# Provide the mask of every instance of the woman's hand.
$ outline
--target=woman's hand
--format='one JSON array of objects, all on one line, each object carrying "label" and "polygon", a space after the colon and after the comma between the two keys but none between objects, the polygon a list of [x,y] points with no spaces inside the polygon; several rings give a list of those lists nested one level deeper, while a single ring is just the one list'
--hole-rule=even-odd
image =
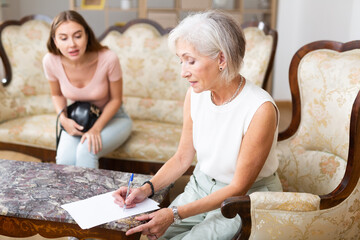
[{"label": "woman's hand", "polygon": [[[130,189],[129,194],[126,200],[126,206],[127,208],[131,208],[136,206],[136,203],[139,203],[145,200],[148,196],[142,187],[134,189]],[[116,199],[113,201],[121,207],[125,206],[124,205],[127,191],[127,187],[121,187],[113,193],[113,197]]]},{"label": "woman's hand", "polygon": [[126,232],[126,235],[130,235],[135,233],[140,231],[143,235],[147,235],[149,239],[153,240],[157,239],[163,235],[168,228],[173,222],[173,214],[171,209],[169,208],[164,208],[155,212],[137,217],[134,219],[141,221],[148,221],[147,223],[143,224],[131,229]]},{"label": "woman's hand", "polygon": [[67,133],[72,136],[79,136],[83,135],[83,132],[80,132],[83,130],[83,126],[80,125],[76,123],[73,119],[65,117],[66,116],[62,116],[64,115],[60,116],[60,120],[61,124]]},{"label": "woman's hand", "polygon": [[92,128],[82,135],[81,142],[82,145],[87,138],[88,142],[88,148],[89,152],[93,151],[94,154],[96,154],[102,150],[102,145],[101,134],[100,136],[101,131],[97,130],[96,128],[92,127]]}]

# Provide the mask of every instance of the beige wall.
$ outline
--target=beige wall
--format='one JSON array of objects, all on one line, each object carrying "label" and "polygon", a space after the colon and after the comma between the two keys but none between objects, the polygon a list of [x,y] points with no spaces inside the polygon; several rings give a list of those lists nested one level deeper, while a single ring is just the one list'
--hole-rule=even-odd
[{"label": "beige wall", "polygon": [[279,0],[278,7],[277,29],[279,34],[278,45],[274,66],[273,95],[276,100],[291,100],[291,96],[288,81],[288,72],[291,59],[295,52],[302,46],[313,41],[324,40],[333,40],[343,42],[351,41],[356,39],[360,39],[360,0],[354,0]]}]

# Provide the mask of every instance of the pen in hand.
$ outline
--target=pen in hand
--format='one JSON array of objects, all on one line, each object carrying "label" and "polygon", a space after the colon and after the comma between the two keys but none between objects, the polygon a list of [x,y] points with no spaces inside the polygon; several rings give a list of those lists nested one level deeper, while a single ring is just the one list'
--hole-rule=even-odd
[{"label": "pen in hand", "polygon": [[131,186],[131,184],[133,180],[134,173],[132,173],[128,183],[128,186],[126,194],[124,201],[124,205],[123,209],[126,209],[126,203],[125,202],[128,197]]}]

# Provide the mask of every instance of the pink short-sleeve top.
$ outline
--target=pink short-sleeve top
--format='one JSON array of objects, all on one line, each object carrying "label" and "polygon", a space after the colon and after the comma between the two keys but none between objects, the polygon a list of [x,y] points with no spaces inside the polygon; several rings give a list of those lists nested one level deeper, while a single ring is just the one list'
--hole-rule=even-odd
[{"label": "pink short-sleeve top", "polygon": [[103,109],[110,99],[110,82],[120,80],[122,76],[122,72],[119,60],[115,53],[108,49],[105,49],[98,52],[98,61],[96,70],[90,82],[85,87],[79,88],[72,85],[67,76],[61,61],[61,56],[48,53],[43,57],[43,67],[46,78],[50,81],[59,81],[61,91],[64,97],[72,101],[87,101],[92,103]]}]

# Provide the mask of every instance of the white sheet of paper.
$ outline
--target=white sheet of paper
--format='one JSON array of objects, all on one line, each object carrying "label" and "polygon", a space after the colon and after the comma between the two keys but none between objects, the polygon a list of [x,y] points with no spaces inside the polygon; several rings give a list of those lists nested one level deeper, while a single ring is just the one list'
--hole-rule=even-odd
[{"label": "white sheet of paper", "polygon": [[159,209],[158,203],[151,199],[147,199],[143,202],[139,203],[133,208],[129,208],[125,209],[125,210],[118,205],[114,203],[114,198],[112,195],[113,192],[109,192],[104,194],[98,195],[87,199],[74,202],[62,205],[61,207],[65,209],[82,229],[87,229],[95,226],[127,217],[150,211],[154,210]]}]

